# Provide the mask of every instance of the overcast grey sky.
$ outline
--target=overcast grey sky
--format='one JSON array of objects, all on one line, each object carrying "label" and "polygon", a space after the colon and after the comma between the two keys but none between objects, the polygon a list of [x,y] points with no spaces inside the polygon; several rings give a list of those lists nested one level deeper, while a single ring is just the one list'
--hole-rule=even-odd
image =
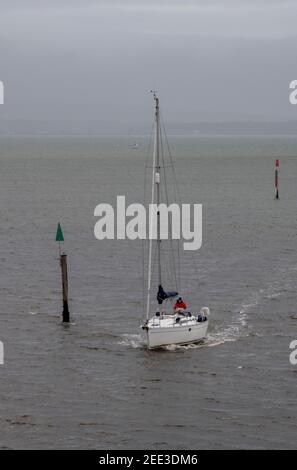
[{"label": "overcast grey sky", "polygon": [[5,104],[0,109],[2,119],[92,121],[117,123],[150,121],[152,104],[148,91],[152,88],[158,88],[166,120],[178,122],[249,120],[276,120],[297,118],[297,109],[289,104],[289,82],[297,77],[297,0],[279,0],[133,0],[12,0],[6,1],[0,0],[0,79],[5,83]]}]

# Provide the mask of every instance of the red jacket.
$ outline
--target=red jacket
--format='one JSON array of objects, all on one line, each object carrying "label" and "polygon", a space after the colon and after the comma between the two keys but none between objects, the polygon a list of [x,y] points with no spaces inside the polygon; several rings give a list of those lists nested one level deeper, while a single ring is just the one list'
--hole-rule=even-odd
[{"label": "red jacket", "polygon": [[176,301],[175,305],[174,306],[174,310],[177,309],[187,309],[187,306],[185,302],[183,301]]}]

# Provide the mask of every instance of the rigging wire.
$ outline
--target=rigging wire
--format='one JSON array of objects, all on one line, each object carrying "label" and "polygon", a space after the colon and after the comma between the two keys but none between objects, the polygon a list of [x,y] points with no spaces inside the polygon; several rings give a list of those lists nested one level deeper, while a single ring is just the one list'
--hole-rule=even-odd
[{"label": "rigging wire", "polygon": [[[174,182],[174,186],[176,190],[177,197],[179,205],[181,206],[182,202],[182,200],[179,187],[177,178],[175,168],[171,151],[168,138],[163,119],[162,122],[163,132],[165,139],[166,145],[172,170]],[[192,264],[194,269],[195,275],[198,283],[199,281],[199,272],[196,260],[193,254],[190,256]],[[178,251],[179,269],[179,273],[178,275],[179,279],[179,283],[181,282],[181,278],[180,247],[180,243],[178,243]],[[184,262],[183,260],[183,264],[184,266]]]},{"label": "rigging wire", "polygon": [[[164,184],[161,188],[162,197],[165,196],[166,203],[168,208],[170,198],[165,168],[171,168],[173,179],[172,191],[174,197],[180,208],[182,205],[182,200],[172,155],[162,115],[159,112],[160,122],[160,150],[162,165],[162,171],[164,178]],[[181,240],[176,240],[176,246],[177,256],[175,256],[175,251],[174,242],[172,238],[172,217],[168,217],[168,226],[170,235],[169,238],[169,251],[165,248],[164,244],[161,243],[164,263],[162,263],[166,273],[166,278],[172,280],[178,292],[180,291],[181,287],[182,266],[181,265]],[[148,169],[153,168],[148,163],[151,151],[155,123],[154,122],[150,135],[149,143],[146,156],[145,167],[145,176],[143,198],[144,205],[146,205],[147,199],[147,191]],[[146,286],[146,267],[145,258],[148,236],[142,243],[143,300],[143,305],[145,309],[145,297],[147,293]],[[152,270],[151,275],[156,281],[157,248],[155,246],[152,256]],[[197,280],[199,280],[198,268],[193,253],[191,257]],[[169,163],[167,166],[165,159],[165,153],[169,158]],[[148,226],[148,231],[150,230]]]},{"label": "rigging wire", "polygon": [[[180,207],[182,202],[177,179],[175,171],[175,166],[174,166],[172,154],[170,148],[168,139],[164,122],[162,115],[161,118],[161,123],[163,131],[163,134],[165,138],[165,143],[167,151],[169,158],[169,165],[171,169],[173,177],[173,181],[174,195],[177,202]],[[177,287],[178,292],[181,288],[181,267],[180,244],[180,240],[176,240],[177,254]]]},{"label": "rigging wire", "polygon": [[[152,124],[151,131],[149,137],[149,141],[146,153],[145,164],[144,184],[143,195],[143,205],[145,206],[146,202],[147,182],[147,172],[149,167],[148,165],[149,157],[151,152],[153,137],[154,124]],[[146,255],[146,250],[147,246],[146,239],[144,239],[141,244],[142,248],[142,277],[143,283],[142,281],[143,307],[143,311],[145,310],[146,300],[146,275],[145,271],[146,267],[145,263]]]},{"label": "rigging wire", "polygon": [[[169,213],[168,215],[168,225],[170,236],[169,234],[170,253],[168,257],[169,258],[169,262],[171,265],[172,271],[174,278],[174,284],[177,291],[178,291],[180,286],[179,286],[177,277],[176,272],[177,271],[175,263],[175,256],[173,244],[172,233],[172,217],[169,217]],[[168,188],[166,176],[166,173],[164,169],[165,167],[165,154],[164,150],[162,132],[161,133],[160,143],[161,149],[161,156],[163,165],[164,185],[165,196],[167,207],[169,207],[169,201]],[[164,128],[162,117],[160,114],[161,126]]]}]

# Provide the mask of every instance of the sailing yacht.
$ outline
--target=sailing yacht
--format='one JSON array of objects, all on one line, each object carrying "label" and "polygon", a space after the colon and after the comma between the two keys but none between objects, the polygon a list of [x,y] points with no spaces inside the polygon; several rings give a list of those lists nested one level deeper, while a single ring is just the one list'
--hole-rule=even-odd
[{"label": "sailing yacht", "polygon": [[[157,212],[157,238],[153,241],[152,231],[152,227],[150,227],[148,262],[147,295],[146,304],[146,320],[142,326],[142,328],[146,334],[147,345],[149,349],[170,345],[181,345],[198,342],[207,336],[209,309],[206,307],[201,308],[200,312],[189,311],[187,308],[176,308],[177,303],[173,307],[173,302],[180,297],[177,291],[168,291],[164,289],[162,271],[166,271],[162,265],[161,248],[160,221],[160,212]],[[161,172],[161,164],[163,160],[160,157],[162,149],[163,151],[160,121],[159,99],[156,92],[152,92],[154,97],[155,105],[154,140],[152,185],[151,194],[151,204],[160,204],[161,188],[162,183]],[[157,279],[155,286],[152,281],[153,256],[153,246],[156,242],[157,272]],[[151,300],[153,288],[155,293],[157,302],[153,312],[151,312]],[[165,165],[163,164],[162,171],[165,172]]]}]

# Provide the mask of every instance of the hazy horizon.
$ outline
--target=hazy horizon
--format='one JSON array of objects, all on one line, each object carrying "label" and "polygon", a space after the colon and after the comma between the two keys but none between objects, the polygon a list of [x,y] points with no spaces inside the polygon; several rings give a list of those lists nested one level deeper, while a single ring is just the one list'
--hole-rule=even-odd
[{"label": "hazy horizon", "polygon": [[297,120],[297,108],[289,104],[289,83],[297,77],[295,61],[297,4],[293,1],[275,0],[270,2],[237,0],[157,1],[76,1],[16,0],[12,2],[0,0],[2,12],[0,20],[0,77],[5,87],[5,104],[0,106],[0,133],[26,132],[27,127],[36,132],[85,132],[96,123],[105,133],[110,130],[129,132],[130,127],[150,125],[153,105],[149,90],[153,88],[159,91],[164,118],[170,123],[190,124],[202,122],[217,123],[244,121],[268,122]]}]

